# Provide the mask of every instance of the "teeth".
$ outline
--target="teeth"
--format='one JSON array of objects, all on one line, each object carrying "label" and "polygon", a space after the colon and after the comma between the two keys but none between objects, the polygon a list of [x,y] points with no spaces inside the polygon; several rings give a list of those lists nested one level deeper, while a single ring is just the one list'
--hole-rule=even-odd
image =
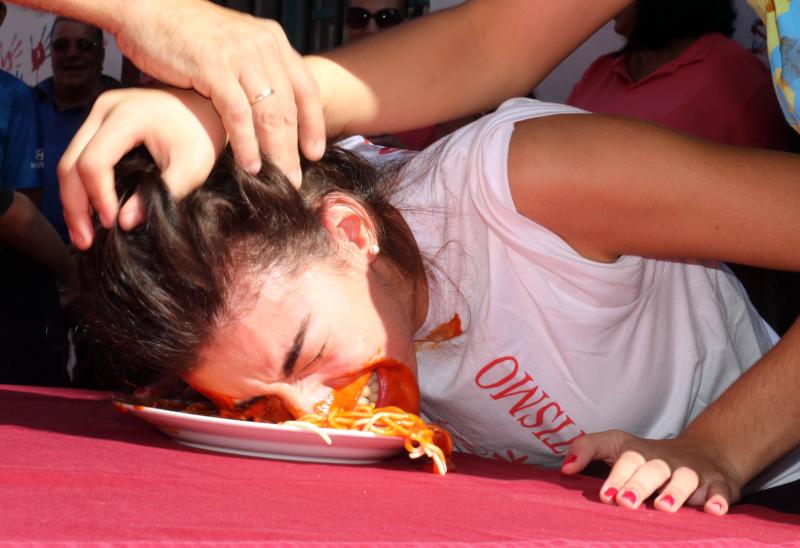
[{"label": "teeth", "polygon": [[378,392],[377,373],[373,371],[367,384],[363,389],[357,401],[358,405],[366,405],[370,403],[377,403]]}]

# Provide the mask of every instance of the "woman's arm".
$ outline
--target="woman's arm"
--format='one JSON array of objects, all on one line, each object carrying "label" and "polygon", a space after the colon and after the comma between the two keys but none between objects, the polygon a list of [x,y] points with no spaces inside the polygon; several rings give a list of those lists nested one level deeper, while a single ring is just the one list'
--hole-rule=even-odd
[{"label": "woman's arm", "polygon": [[469,0],[462,5],[419,18],[365,40],[307,59],[319,87],[324,106],[328,135],[338,136],[343,133],[377,134],[425,126],[493,108],[507,98],[527,95],[553,68],[597,29],[633,0],[558,0]]},{"label": "woman's arm", "polygon": [[[785,153],[718,145],[690,138],[643,122],[590,115],[564,115],[518,123],[509,152],[509,175],[513,198],[519,211],[562,237],[584,256],[608,262],[623,254],[683,258],[714,258],[773,268],[800,270],[800,156]],[[675,440],[646,441],[615,432],[590,435],[575,442],[562,469],[566,473],[577,473],[593,458],[616,463],[600,494],[601,500],[635,508],[666,483],[656,501],[656,508],[674,512],[685,502],[704,505],[707,512],[722,514],[740,497],[740,488],[770,464],[800,444],[800,323],[796,323],[780,342],[687,427]],[[622,495],[628,490],[637,495],[633,500]]]},{"label": "woman's arm", "polygon": [[646,122],[605,116],[580,114],[545,117],[517,123],[509,154],[509,174],[512,196],[519,211],[560,236],[584,256],[601,261],[612,261],[622,254],[669,258],[707,258],[784,270],[800,270],[800,159],[800,155],[757,149],[721,145],[690,137]]},{"label": "woman's arm", "polygon": [[[593,460],[602,460],[614,466],[599,493],[602,501],[636,509],[652,494],[657,493],[654,506],[661,511],[675,512],[684,504],[703,506],[706,512],[719,515],[726,513],[731,503],[739,501],[742,487],[763,470],[800,444],[800,396],[800,322],[796,322],[775,346],[702,413],[677,438],[664,440],[646,440],[618,431],[610,431],[583,436],[573,443],[561,469],[567,475],[577,474]],[[633,498],[624,496],[628,490],[634,494]]]},{"label": "woman's arm", "polygon": [[[324,101],[324,114],[329,136],[349,132],[382,133],[451,119],[491,107],[512,95],[528,93],[559,61],[632,0],[472,0],[459,7],[419,19],[323,57],[308,57],[304,66],[298,68],[295,55],[274,22],[255,19],[195,0],[153,0],[96,2],[92,0],[22,0],[22,4],[86,19],[114,32],[122,49],[137,65],[174,86],[193,87],[213,100],[224,121],[238,159],[246,165],[257,164],[252,125],[255,116],[261,148],[289,174],[297,164],[295,112],[299,113],[299,130],[303,152],[314,159],[323,153],[317,84]],[[115,154],[103,156],[86,147],[94,141],[93,133],[103,127],[102,114],[94,116],[63,156],[59,168],[66,221],[76,247],[88,248],[93,237],[89,214],[90,202],[108,227],[118,214],[112,169],[123,153],[142,143],[158,141],[165,147],[152,154],[173,159],[169,182],[196,185],[206,177],[196,177],[196,156],[183,157],[174,150],[169,128],[153,117],[129,117],[114,128]],[[261,91],[263,85],[272,86],[279,101],[269,96],[251,111],[246,99]],[[130,229],[142,215],[132,213],[122,226]],[[316,84],[305,77],[312,73]],[[213,166],[213,158],[202,162]]]}]

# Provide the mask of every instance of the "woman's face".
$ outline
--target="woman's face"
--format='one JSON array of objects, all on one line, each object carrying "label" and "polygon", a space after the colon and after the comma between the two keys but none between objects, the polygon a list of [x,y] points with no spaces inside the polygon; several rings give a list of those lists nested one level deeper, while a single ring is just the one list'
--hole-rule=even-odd
[{"label": "woman's face", "polygon": [[416,361],[413,340],[415,326],[411,309],[413,298],[376,274],[367,255],[363,254],[348,262],[346,267],[336,266],[330,261],[318,263],[300,274],[290,275],[275,273],[267,274],[253,304],[242,304],[244,312],[218,330],[211,341],[201,350],[198,365],[185,377],[188,383],[220,405],[239,403],[260,396],[279,396],[288,411],[296,418],[332,404],[345,408],[352,407],[361,396],[379,405],[396,405],[412,412],[418,412],[419,395],[416,383]]}]

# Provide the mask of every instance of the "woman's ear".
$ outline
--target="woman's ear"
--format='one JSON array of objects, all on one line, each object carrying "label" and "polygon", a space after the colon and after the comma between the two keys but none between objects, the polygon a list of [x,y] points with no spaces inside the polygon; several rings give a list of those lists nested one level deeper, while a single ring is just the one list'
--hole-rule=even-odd
[{"label": "woman's ear", "polygon": [[339,245],[363,255],[372,261],[379,252],[378,239],[372,218],[363,206],[355,200],[345,196],[336,196],[326,200],[321,206],[322,224],[328,231]]}]

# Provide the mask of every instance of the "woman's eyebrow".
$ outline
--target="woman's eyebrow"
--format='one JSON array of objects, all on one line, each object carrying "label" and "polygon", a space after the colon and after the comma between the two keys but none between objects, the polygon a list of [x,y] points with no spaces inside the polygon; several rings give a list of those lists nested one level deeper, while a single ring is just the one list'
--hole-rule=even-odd
[{"label": "woman's eyebrow", "polygon": [[282,367],[282,371],[285,378],[291,375],[295,367],[298,358],[302,349],[309,321],[309,316],[306,316],[301,323],[298,332],[295,337],[292,346],[287,353]]}]

